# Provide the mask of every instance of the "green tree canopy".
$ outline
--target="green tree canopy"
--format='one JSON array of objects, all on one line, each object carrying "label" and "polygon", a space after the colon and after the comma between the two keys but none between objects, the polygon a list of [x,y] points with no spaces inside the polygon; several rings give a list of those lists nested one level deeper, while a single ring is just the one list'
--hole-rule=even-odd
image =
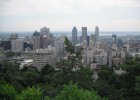
[{"label": "green tree canopy", "polygon": [[107,98],[102,98],[99,96],[98,96],[96,92],[91,92],[87,90],[79,89],[78,88],[76,84],[71,84],[70,82],[70,85],[65,85],[63,90],[62,90],[58,96],[56,96],[56,100],[107,100]]},{"label": "green tree canopy", "polygon": [[33,87],[29,87],[24,90],[22,90],[22,92],[18,95],[16,96],[16,100],[42,100],[42,93],[40,89],[39,88],[35,88],[33,85]]}]

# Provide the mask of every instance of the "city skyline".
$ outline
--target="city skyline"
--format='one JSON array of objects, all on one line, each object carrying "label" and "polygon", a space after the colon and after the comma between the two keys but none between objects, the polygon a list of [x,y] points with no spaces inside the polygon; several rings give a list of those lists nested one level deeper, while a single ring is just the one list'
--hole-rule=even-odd
[{"label": "city skyline", "polygon": [[78,31],[81,31],[81,27],[87,27],[89,32],[90,31],[94,31],[94,26],[98,26],[100,27],[100,31],[140,31],[140,1],[138,0],[85,0],[54,0],[23,0],[25,1],[19,0],[1,0],[0,3],[0,32],[8,32],[29,31],[33,31],[40,28],[44,26],[52,28],[51,29],[51,31],[70,31],[74,25],[75,26],[76,26]]}]

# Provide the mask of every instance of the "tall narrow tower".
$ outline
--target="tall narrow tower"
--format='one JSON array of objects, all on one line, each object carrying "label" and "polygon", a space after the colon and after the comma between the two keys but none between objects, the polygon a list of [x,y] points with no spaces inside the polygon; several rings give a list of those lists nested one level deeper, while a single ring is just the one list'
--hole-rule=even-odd
[{"label": "tall narrow tower", "polygon": [[33,39],[32,37],[33,41],[33,50],[40,49],[40,33],[36,31],[33,33]]},{"label": "tall narrow tower", "polygon": [[85,39],[87,42],[87,27],[82,27],[82,43]]},{"label": "tall narrow tower", "polygon": [[74,26],[72,30],[72,43],[75,45],[77,42],[77,28]]},{"label": "tall narrow tower", "polygon": [[95,42],[98,42],[99,40],[99,27],[97,25],[95,28]]},{"label": "tall narrow tower", "polygon": [[48,43],[50,38],[50,28],[44,27],[40,29],[40,47],[43,48],[47,48],[48,47]]}]

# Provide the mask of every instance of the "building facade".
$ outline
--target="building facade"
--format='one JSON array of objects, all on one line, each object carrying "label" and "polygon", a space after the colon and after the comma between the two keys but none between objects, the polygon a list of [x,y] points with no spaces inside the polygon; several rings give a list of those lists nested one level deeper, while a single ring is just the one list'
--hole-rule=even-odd
[{"label": "building facade", "polygon": [[24,41],[23,39],[12,39],[11,42],[12,52],[19,52],[23,51],[23,47]]},{"label": "building facade", "polygon": [[75,45],[77,42],[77,28],[74,26],[72,30],[72,43]]},{"label": "building facade", "polygon": [[97,25],[95,28],[95,43],[99,41],[99,27]]},{"label": "building facade", "polygon": [[82,27],[82,41],[81,41],[82,43],[85,39],[87,42],[87,27]]}]

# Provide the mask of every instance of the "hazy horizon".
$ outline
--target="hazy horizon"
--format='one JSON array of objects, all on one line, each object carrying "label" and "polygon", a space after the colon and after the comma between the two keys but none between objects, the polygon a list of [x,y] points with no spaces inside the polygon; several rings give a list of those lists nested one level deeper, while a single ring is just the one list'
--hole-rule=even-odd
[{"label": "hazy horizon", "polygon": [[36,31],[34,30],[40,31],[40,28],[45,27],[43,26],[49,27],[51,31],[71,31],[74,25],[75,25],[80,32],[82,27],[86,26],[88,29],[88,31],[94,31],[95,27],[95,26],[99,26],[100,31],[107,31],[132,32],[140,32],[140,0],[0,0],[0,32],[11,32]]}]

